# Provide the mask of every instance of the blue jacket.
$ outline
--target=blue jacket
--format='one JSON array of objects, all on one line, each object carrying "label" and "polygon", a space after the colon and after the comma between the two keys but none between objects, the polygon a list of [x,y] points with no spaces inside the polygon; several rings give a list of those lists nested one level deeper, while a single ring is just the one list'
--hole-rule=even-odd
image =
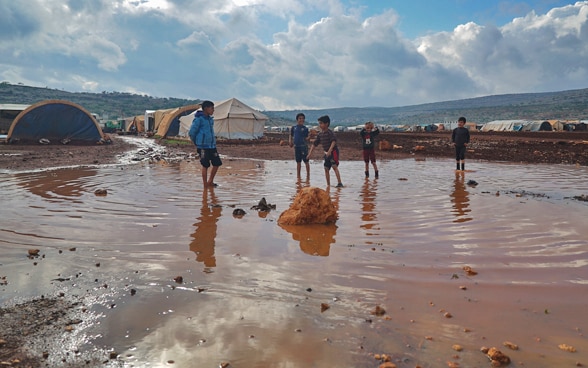
[{"label": "blue jacket", "polygon": [[214,132],[214,120],[212,116],[205,117],[202,111],[197,111],[191,126],[189,133],[190,138],[197,148],[204,149],[209,149],[216,148],[216,140]]}]

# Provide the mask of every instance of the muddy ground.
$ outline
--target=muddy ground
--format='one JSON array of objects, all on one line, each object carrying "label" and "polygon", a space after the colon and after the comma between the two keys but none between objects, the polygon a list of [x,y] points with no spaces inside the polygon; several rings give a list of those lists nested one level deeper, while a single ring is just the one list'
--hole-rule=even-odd
[{"label": "muddy ground", "polygon": [[[562,164],[588,166],[588,132],[473,132],[465,160],[479,160],[545,164]],[[121,154],[138,148],[117,136],[113,136],[113,144],[80,146],[59,144],[51,145],[16,145],[0,144],[0,169],[15,170],[27,170],[76,165],[95,165],[116,163]],[[450,132],[386,132],[379,135],[379,140],[385,140],[397,147],[387,151],[377,150],[377,159],[398,159],[410,157],[454,157],[454,152]],[[218,150],[221,155],[233,157],[280,160],[289,160],[294,158],[292,148],[279,144],[288,141],[287,133],[268,133],[261,139],[255,141],[237,140],[218,140]],[[358,132],[342,132],[337,134],[342,161],[349,160],[361,160],[361,143]],[[154,159],[166,158],[170,156],[180,159],[195,154],[195,148],[187,142],[165,141],[159,142],[166,146],[166,155]],[[320,159],[320,153],[315,153],[315,159]]]},{"label": "muddy ground", "polygon": [[[68,329],[85,320],[83,301],[62,295],[40,296],[31,300],[0,306],[0,365],[14,367],[46,367],[56,363],[51,357],[42,355],[30,356],[26,347],[33,343],[41,343],[45,341],[60,341],[70,333]],[[505,132],[477,133],[473,134],[466,159],[541,164],[559,164],[588,166],[588,132]],[[113,136],[113,143],[105,145],[16,145],[0,144],[0,170],[15,170],[20,171],[78,165],[96,165],[116,163],[123,154],[129,151],[139,151],[138,147],[117,136]],[[387,141],[397,148],[387,151],[377,150],[378,160],[398,159],[410,157],[425,157],[450,158],[455,156],[450,140],[450,132],[420,132],[416,133],[382,133],[378,139]],[[272,133],[257,141],[218,140],[218,149],[221,154],[230,157],[282,160],[293,160],[293,150],[283,143],[288,139],[287,133]],[[95,366],[116,365],[116,355],[106,350],[94,350],[90,355],[72,351],[67,353],[67,358],[57,362],[61,366]],[[146,152],[138,153],[136,159],[164,160],[169,159],[181,160],[193,157],[195,150],[191,144],[174,141],[162,141],[166,152],[153,156]],[[355,132],[337,133],[342,160],[361,160],[361,146],[359,134]],[[0,285],[8,281],[0,273]],[[320,154],[316,153],[315,159],[320,159]]]}]

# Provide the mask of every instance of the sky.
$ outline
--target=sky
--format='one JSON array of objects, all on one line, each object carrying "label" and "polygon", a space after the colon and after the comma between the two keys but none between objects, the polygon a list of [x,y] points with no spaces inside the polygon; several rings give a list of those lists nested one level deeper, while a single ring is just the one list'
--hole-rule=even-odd
[{"label": "sky", "polygon": [[0,82],[56,89],[72,92],[124,92],[153,96],[219,101],[234,97],[259,110],[296,110],[344,107],[396,107],[501,94],[561,91],[588,87],[588,1],[398,0],[18,0],[0,0]]}]

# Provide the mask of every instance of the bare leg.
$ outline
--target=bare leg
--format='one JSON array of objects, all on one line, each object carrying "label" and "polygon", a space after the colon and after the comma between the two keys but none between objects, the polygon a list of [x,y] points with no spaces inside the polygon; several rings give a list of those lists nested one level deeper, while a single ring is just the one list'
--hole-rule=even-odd
[{"label": "bare leg", "polygon": [[208,186],[214,186],[214,178],[217,172],[219,167],[217,166],[212,166],[212,168],[210,176],[207,183]]},{"label": "bare leg", "polygon": [[340,175],[338,168],[339,167],[335,165],[334,164],[333,169],[336,175],[337,181],[338,183],[342,183]]},{"label": "bare leg", "polygon": [[207,185],[207,168],[203,166],[201,168],[201,173],[203,181],[203,184],[205,188]]},{"label": "bare leg", "polygon": [[306,169],[307,179],[309,178],[310,174],[310,167],[309,162],[305,162]]},{"label": "bare leg", "polygon": [[327,168],[325,168],[325,173],[327,186],[330,186],[330,176],[329,169]]},{"label": "bare leg", "polygon": [[301,162],[297,162],[297,177],[300,178],[301,176]]}]

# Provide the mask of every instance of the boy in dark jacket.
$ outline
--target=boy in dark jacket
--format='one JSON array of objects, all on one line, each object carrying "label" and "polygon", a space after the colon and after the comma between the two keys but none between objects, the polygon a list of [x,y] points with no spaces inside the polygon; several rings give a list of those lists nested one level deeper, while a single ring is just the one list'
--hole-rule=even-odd
[{"label": "boy in dark jacket", "polygon": [[452,133],[452,141],[455,145],[456,159],[456,170],[461,171],[465,171],[465,159],[466,147],[470,140],[470,134],[468,129],[464,127],[466,120],[465,116],[458,119],[458,127],[455,128]]},{"label": "boy in dark jacket", "polygon": [[[213,117],[214,109],[214,103],[210,101],[202,101],[202,111],[197,111],[189,132],[190,138],[197,148],[197,151],[200,157],[200,162],[202,167],[201,171],[204,187],[215,187],[214,178],[222,162],[216,148],[216,140],[214,130],[214,121]],[[208,178],[208,168],[212,165],[212,170]]]}]

